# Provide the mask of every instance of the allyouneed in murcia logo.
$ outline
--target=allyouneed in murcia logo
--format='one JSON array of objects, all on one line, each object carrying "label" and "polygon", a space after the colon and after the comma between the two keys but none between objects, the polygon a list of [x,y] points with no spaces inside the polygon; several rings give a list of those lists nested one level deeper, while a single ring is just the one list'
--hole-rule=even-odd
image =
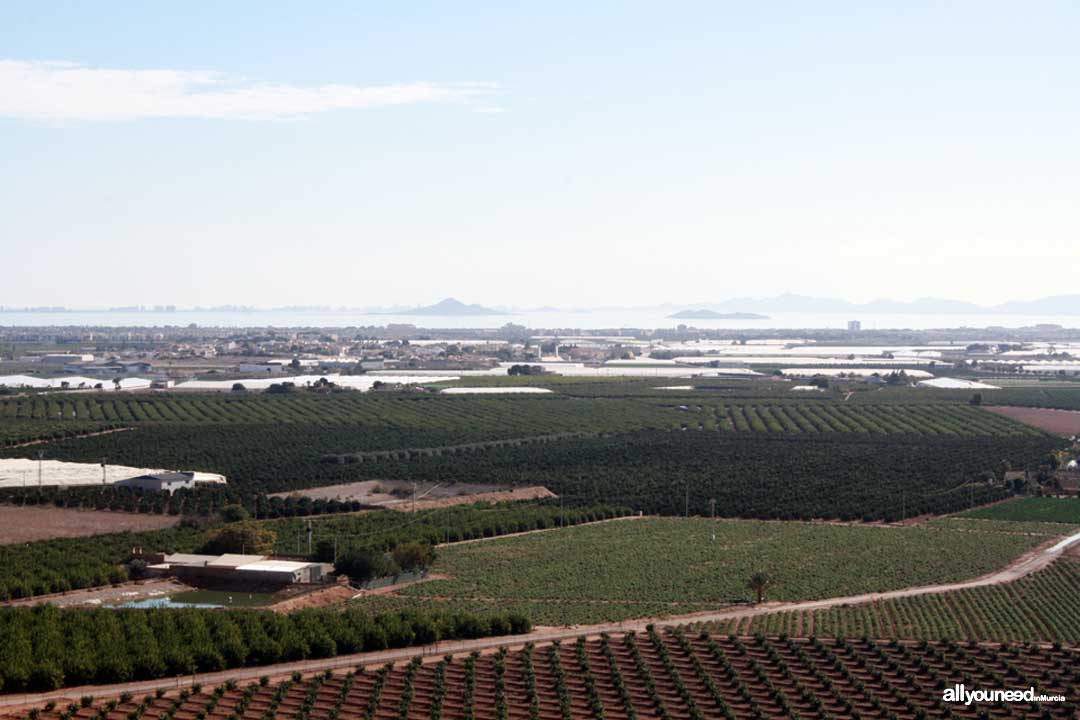
[{"label": "allyouneed in murcia logo", "polygon": [[968,705],[973,703],[1000,702],[1026,703],[1037,702],[1065,702],[1065,697],[1061,695],[1038,694],[1034,687],[1030,687],[1026,690],[1006,690],[1002,689],[982,690],[968,690],[965,685],[961,683],[945,689],[943,693],[943,701]]}]

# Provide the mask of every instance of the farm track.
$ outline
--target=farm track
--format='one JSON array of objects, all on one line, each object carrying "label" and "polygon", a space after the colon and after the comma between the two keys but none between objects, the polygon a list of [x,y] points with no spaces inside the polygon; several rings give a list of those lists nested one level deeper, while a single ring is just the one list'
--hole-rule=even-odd
[{"label": "farm track", "polygon": [[1061,539],[1051,540],[1021,556],[1002,569],[971,580],[936,585],[913,587],[895,591],[790,603],[769,603],[756,606],[676,616],[638,619],[632,621],[556,628],[539,626],[527,634],[459,641],[279,664],[271,666],[240,668],[195,676],[108,685],[67,688],[46,693],[8,695],[0,698],[0,708],[18,708],[56,701],[75,699],[85,695],[117,696],[126,692],[141,694],[160,689],[170,689],[195,684],[218,684],[231,680],[239,682],[253,680],[265,675],[281,678],[296,672],[305,674],[360,665],[376,665],[419,657],[489,651],[500,647],[521,648],[527,643],[540,643],[598,636],[602,633],[644,632],[651,625],[661,628],[697,623],[719,622],[757,616],[785,610],[811,610],[921,595],[947,593],[955,590],[1008,583],[1043,569],[1080,542],[1080,531]]}]

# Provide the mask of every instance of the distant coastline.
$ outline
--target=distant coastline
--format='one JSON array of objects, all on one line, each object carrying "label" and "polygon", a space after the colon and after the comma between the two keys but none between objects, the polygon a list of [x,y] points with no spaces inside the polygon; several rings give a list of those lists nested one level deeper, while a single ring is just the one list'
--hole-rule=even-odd
[{"label": "distant coastline", "polygon": [[770,319],[768,315],[753,313],[742,312],[722,313],[706,309],[699,309],[695,310],[684,310],[666,316],[671,319],[723,320],[763,320]]}]

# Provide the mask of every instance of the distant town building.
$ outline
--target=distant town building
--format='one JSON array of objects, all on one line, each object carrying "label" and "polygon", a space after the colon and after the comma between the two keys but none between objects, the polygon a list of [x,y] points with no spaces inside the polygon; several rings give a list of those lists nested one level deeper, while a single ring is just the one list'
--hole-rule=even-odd
[{"label": "distant town building", "polygon": [[238,367],[238,372],[243,373],[253,373],[261,375],[279,375],[284,373],[288,366],[288,363],[281,361],[270,361],[262,363],[241,363]]},{"label": "distant town building", "polygon": [[75,372],[93,376],[108,377],[124,376],[144,374],[152,372],[152,364],[144,361],[126,362],[115,361],[101,364],[91,365],[77,363],[67,364],[64,369],[67,372]]},{"label": "distant town building", "polygon": [[848,321],[847,326],[848,331],[855,332],[861,331],[861,321],[856,320]]},{"label": "distant town building", "polygon": [[64,365],[74,363],[93,362],[94,355],[88,354],[54,353],[56,354],[47,354],[40,356],[34,356],[39,362],[49,365]]}]

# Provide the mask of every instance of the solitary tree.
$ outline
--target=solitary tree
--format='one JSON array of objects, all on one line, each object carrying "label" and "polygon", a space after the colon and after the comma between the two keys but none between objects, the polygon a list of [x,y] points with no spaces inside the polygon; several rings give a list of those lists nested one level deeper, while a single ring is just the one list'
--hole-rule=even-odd
[{"label": "solitary tree", "polygon": [[768,589],[772,584],[772,579],[766,572],[755,572],[749,579],[746,586],[755,593],[759,604],[764,601]]}]

